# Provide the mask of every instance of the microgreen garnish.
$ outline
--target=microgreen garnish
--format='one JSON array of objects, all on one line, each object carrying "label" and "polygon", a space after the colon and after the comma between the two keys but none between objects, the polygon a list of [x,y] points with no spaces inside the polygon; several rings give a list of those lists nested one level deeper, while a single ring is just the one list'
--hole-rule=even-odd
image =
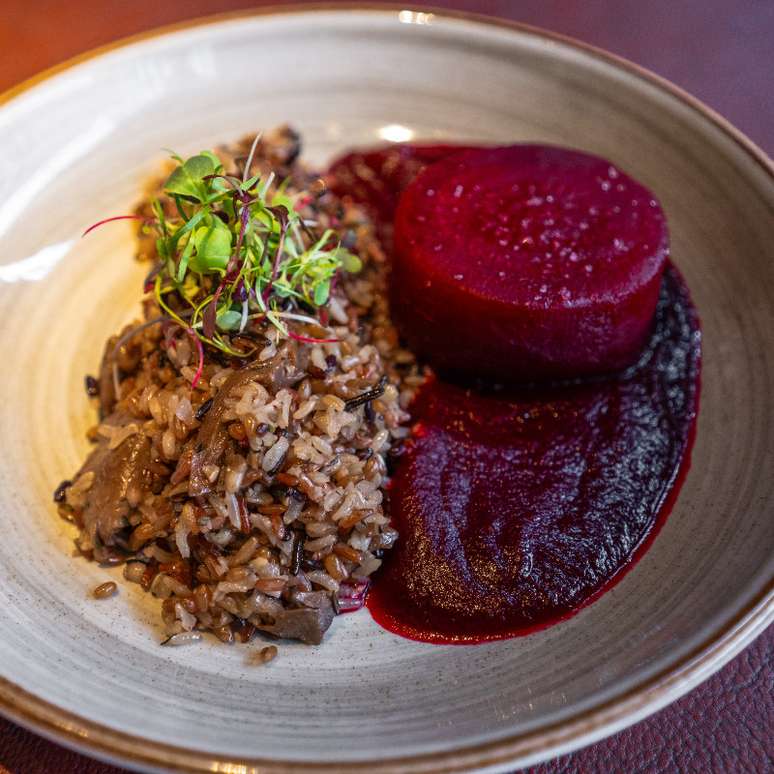
[{"label": "microgreen garnish", "polygon": [[[234,357],[245,357],[245,352],[232,346],[231,337],[237,338],[251,321],[267,321],[285,336],[304,342],[334,342],[333,338],[314,338],[289,330],[287,320],[307,320],[311,323],[327,325],[328,315],[322,307],[328,302],[337,271],[358,272],[362,266],[359,258],[344,247],[332,229],[316,235],[298,211],[314,199],[306,191],[288,195],[285,180],[275,184],[274,175],[251,175],[252,162],[261,137],[253,143],[241,178],[226,173],[219,157],[208,150],[186,159],[172,155],[177,164],[162,187],[171,204],[167,208],[159,199],[151,200],[152,217],[120,216],[114,219],[135,218],[145,220],[144,227],[155,232],[159,265],[146,279],[146,292],[153,292],[160,311],[191,335],[200,351],[200,365],[193,383],[201,376],[203,344],[215,347]],[[309,309],[319,317],[308,317]]]}]

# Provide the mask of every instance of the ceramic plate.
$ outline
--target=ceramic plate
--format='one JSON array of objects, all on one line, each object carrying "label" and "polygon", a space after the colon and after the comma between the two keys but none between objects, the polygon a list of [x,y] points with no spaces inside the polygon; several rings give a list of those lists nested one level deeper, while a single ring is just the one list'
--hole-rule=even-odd
[{"label": "ceramic plate", "polygon": [[[478,20],[403,11],[318,10],[220,18],[144,37],[82,59],[10,94],[0,109],[0,138],[4,173],[0,179],[0,438],[0,524],[0,712],[48,736],[97,756],[148,769],[233,772],[334,769],[429,771],[510,768],[563,753],[641,719],[703,680],[760,632],[773,617],[774,443],[771,396],[774,390],[774,183],[767,158],[716,116],[676,89],[608,55],[537,31]],[[55,513],[50,494],[57,483],[77,468],[87,449],[84,432],[94,419],[82,386],[84,373],[94,370],[106,336],[138,312],[137,290],[144,269],[133,262],[131,228],[119,223],[79,240],[83,227],[106,215],[128,211],[168,146],[185,153],[289,120],[304,133],[306,158],[317,163],[350,146],[416,138],[559,143],[608,157],[655,191],[668,213],[675,260],[686,275],[702,317],[705,343],[702,404],[691,471],[672,515],[645,558],[614,589],[569,621],[527,637],[477,646],[440,647],[403,640],[379,628],[365,611],[337,620],[322,646],[283,645],[280,658],[264,669],[248,665],[245,649],[208,642],[177,649],[159,648],[158,603],[134,586],[103,603],[88,598],[95,585],[119,574],[72,557],[72,534]]]}]

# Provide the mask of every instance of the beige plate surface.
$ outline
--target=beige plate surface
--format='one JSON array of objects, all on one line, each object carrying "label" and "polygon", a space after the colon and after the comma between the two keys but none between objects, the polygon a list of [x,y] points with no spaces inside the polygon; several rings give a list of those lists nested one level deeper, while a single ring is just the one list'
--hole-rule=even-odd
[{"label": "beige plate surface", "polygon": [[[320,10],[222,18],[129,42],[20,89],[0,107],[0,139],[5,169],[0,181],[0,396],[0,524],[0,712],[68,745],[140,768],[230,772],[275,771],[291,767],[384,770],[504,769],[556,755],[622,728],[663,706],[717,669],[771,621],[774,544],[774,439],[771,396],[774,385],[774,185],[767,159],[719,119],[673,88],[604,54],[533,30],[453,17],[383,10]],[[54,515],[51,489],[77,468],[87,448],[82,434],[93,418],[81,385],[84,373],[94,370],[105,336],[136,314],[142,269],[133,263],[130,228],[120,223],[78,240],[84,226],[104,216],[127,211],[167,146],[187,153],[288,119],[304,133],[307,157],[318,162],[351,145],[412,138],[560,143],[604,155],[649,185],[664,202],[671,226],[674,253],[702,314],[705,342],[702,407],[692,469],[671,518],[647,555],[617,587],[570,621],[529,637],[474,647],[435,647],[399,639],[375,626],[366,611],[338,620],[321,648],[288,645],[267,669],[246,666],[245,649],[208,643],[171,650],[158,648],[157,605],[134,587],[98,604],[86,593],[112,573],[71,557],[71,533]]]}]

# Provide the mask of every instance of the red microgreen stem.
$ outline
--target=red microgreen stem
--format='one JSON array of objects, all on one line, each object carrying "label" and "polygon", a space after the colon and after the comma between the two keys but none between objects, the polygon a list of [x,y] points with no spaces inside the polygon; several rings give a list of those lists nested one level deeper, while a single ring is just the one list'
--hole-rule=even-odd
[{"label": "red microgreen stem", "polygon": [[198,367],[192,380],[191,385],[192,390],[196,388],[202,376],[204,364],[204,351],[202,342],[193,329],[189,327],[185,329],[185,330],[192,339],[197,349],[199,361],[198,362]]},{"label": "red microgreen stem", "polygon": [[315,199],[310,195],[308,194],[303,196],[299,197],[295,204],[294,208],[297,212],[301,210]]},{"label": "red microgreen stem", "polygon": [[97,228],[102,225],[110,222],[122,220],[141,220],[147,223],[151,223],[153,221],[138,214],[134,214],[132,215],[123,215],[110,217],[99,221],[92,225],[83,232],[82,237],[84,237]]},{"label": "red microgreen stem", "polygon": [[171,328],[176,325],[181,329],[192,339],[197,351],[198,357],[198,366],[191,383],[191,390],[195,389],[202,376],[204,364],[204,350],[202,341],[196,333],[191,327],[182,325],[177,321],[170,318],[165,321],[170,325],[165,334],[165,346],[169,349],[175,351],[177,346],[174,336],[171,332]]},{"label": "red microgreen stem", "polygon": [[293,331],[288,330],[289,337],[297,341],[305,343],[311,343],[315,344],[320,343],[337,343],[341,340],[337,338],[317,338],[309,337],[294,333]]}]

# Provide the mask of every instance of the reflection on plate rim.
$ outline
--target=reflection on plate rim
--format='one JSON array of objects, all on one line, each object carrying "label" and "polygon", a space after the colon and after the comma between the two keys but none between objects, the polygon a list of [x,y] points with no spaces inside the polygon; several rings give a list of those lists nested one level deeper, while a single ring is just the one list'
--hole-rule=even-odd
[{"label": "reflection on plate rim", "polygon": [[[671,666],[618,697],[546,727],[492,742],[455,750],[367,762],[370,771],[465,771],[474,768],[502,767],[515,762],[525,765],[563,754],[621,730],[660,709],[710,676],[756,638],[774,619],[774,577],[753,602],[698,647]],[[133,736],[87,720],[28,693],[10,681],[0,678],[0,714],[51,739],[99,758],[132,766],[186,772],[221,772],[233,774],[292,771],[293,762],[264,759],[229,760],[200,751],[186,749]],[[440,18],[493,26],[567,45],[653,85],[685,104],[702,119],[719,128],[774,180],[774,164],[762,150],[716,112],[672,83],[620,57],[574,39],[528,25],[472,14],[423,7],[423,11]],[[303,14],[318,11],[349,11],[397,15],[405,6],[334,3],[323,3],[247,10],[217,14],[160,27],[98,47],[50,68],[0,94],[0,110],[14,98],[66,70],[114,50],[171,33],[230,20],[263,16]],[[333,771],[362,770],[364,762],[303,763],[308,771]]]}]

